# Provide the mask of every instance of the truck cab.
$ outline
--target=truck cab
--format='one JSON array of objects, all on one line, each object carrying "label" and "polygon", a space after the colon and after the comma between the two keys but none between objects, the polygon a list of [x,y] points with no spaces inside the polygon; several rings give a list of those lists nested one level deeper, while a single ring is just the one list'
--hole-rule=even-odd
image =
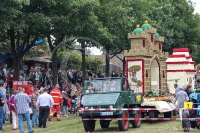
[{"label": "truck cab", "polygon": [[[95,121],[100,118],[100,124],[102,128],[108,128],[112,119],[118,119],[118,122],[119,130],[124,131],[128,130],[129,120],[132,117],[141,118],[141,112],[138,110],[129,110],[129,108],[139,108],[140,105],[143,101],[142,93],[134,93],[134,91],[123,87],[123,78],[119,77],[113,78],[110,77],[106,78],[102,78],[94,80],[86,80],[84,83],[84,93],[85,91],[83,106],[83,111],[80,112],[80,116],[82,117],[84,126],[86,132],[91,131],[89,132],[94,131],[95,127]],[[129,121],[132,122],[133,127],[140,127],[141,121],[140,119],[136,120]]]}]

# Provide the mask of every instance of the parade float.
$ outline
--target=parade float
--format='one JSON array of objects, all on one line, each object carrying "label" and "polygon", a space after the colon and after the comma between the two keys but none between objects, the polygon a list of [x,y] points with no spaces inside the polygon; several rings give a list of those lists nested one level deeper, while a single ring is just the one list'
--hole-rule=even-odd
[{"label": "parade float", "polygon": [[[173,111],[175,107],[171,100],[170,96],[168,96],[167,83],[167,66],[166,61],[169,56],[168,52],[162,52],[162,44],[164,41],[164,37],[162,37],[158,34],[156,29],[151,26],[146,20],[145,22],[141,27],[137,25],[133,32],[128,34],[128,38],[130,39],[131,43],[131,49],[123,51],[126,58],[126,76],[128,80],[126,84],[128,86],[135,92],[142,92],[144,96],[144,102],[140,105],[144,108],[158,108],[155,110],[143,111],[142,115],[144,116],[148,115],[150,119],[151,118],[157,118],[159,113],[164,113],[165,118],[171,118],[171,111]],[[152,123],[157,121],[151,121]]]},{"label": "parade float", "polygon": [[174,83],[178,84],[178,86],[182,86],[186,87],[186,85],[191,85],[192,87],[192,91],[194,88],[194,82],[195,84],[194,74],[196,71],[196,69],[194,67],[195,62],[192,60],[192,56],[189,53],[189,49],[187,48],[175,48],[174,47],[173,52],[166,61],[167,67],[167,80],[168,86],[170,90],[170,92],[174,94],[175,92]]}]

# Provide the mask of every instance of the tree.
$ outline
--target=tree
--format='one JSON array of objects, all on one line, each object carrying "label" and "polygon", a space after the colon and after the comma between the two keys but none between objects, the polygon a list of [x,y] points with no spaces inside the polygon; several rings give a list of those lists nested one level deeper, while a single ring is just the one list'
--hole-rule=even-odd
[{"label": "tree", "polygon": [[96,72],[102,71],[103,67],[103,60],[100,58],[96,58],[98,57],[93,58],[92,56],[87,56],[86,58],[87,70],[93,70],[91,71],[98,73]]},{"label": "tree", "polygon": [[[127,38],[127,33],[131,32],[138,21],[142,19],[142,17],[146,17],[144,13],[143,14],[143,10],[146,6],[147,1],[143,0],[127,1],[116,0],[110,1],[104,0],[100,0],[101,7],[97,12],[99,19],[108,30],[111,36],[111,38],[109,41],[105,38],[101,38],[101,43],[102,43],[105,50],[106,58],[106,76],[109,76],[109,66],[110,58],[118,54],[122,54],[123,50],[128,49],[130,48],[130,44],[128,39]],[[121,60],[125,63],[125,58],[123,57]],[[125,69],[125,64],[124,65],[124,71]],[[113,7],[115,8],[110,8]]]},{"label": "tree", "polygon": [[14,80],[18,80],[19,79],[19,75],[20,63],[24,55],[34,46],[36,41],[42,38],[43,38],[40,33],[41,30],[48,25],[48,18],[45,17],[42,13],[34,12],[32,7],[32,3],[27,3],[27,1],[13,1],[1,0],[0,9],[0,18],[1,22],[0,29],[0,37],[1,41],[0,42],[3,42],[9,45],[13,60],[14,68]]},{"label": "tree", "polygon": [[70,51],[68,52],[62,57],[57,58],[61,60],[61,65],[63,65],[63,68],[66,70],[73,69],[77,70],[81,70],[81,66],[82,62],[81,57],[81,53],[79,53],[75,51]]}]

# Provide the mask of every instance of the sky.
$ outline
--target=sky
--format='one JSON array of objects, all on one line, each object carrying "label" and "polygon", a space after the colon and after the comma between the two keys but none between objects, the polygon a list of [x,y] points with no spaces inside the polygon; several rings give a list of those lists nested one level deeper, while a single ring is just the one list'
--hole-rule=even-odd
[{"label": "sky", "polygon": [[199,13],[200,15],[200,0],[190,0],[194,3],[196,3],[196,6],[194,7],[195,9],[194,13]]},{"label": "sky", "polygon": [[[200,0],[190,0],[194,3],[196,3],[195,7],[193,8],[195,9],[194,13],[199,13],[200,15]],[[90,48],[92,52],[93,55],[101,55],[102,54],[102,50],[101,52],[98,48],[95,47],[91,47],[93,48]]]}]

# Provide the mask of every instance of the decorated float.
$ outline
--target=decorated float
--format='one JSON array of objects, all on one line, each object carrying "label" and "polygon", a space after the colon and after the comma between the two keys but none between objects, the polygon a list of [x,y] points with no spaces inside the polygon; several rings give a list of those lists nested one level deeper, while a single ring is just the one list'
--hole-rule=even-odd
[{"label": "decorated float", "polygon": [[175,92],[174,83],[178,84],[178,86],[182,86],[186,87],[186,85],[191,85],[193,90],[194,88],[194,81],[195,83],[194,75],[196,71],[196,70],[194,67],[195,62],[192,60],[192,56],[189,53],[189,49],[187,48],[175,48],[174,47],[173,52],[166,61],[167,67],[167,80],[168,86],[170,89],[170,91],[173,95]]},{"label": "decorated float", "polygon": [[[156,29],[151,26],[146,20],[145,23],[141,27],[137,25],[135,30],[131,33],[128,34],[128,37],[131,41],[131,48],[129,51],[127,50],[124,51],[124,55],[126,58],[126,75],[128,80],[126,84],[128,86],[135,92],[142,92],[144,96],[144,101],[141,106],[144,108],[157,108],[157,110],[143,111],[142,116],[148,115],[151,118],[157,118],[159,113],[164,113],[165,118],[171,118],[171,112],[175,107],[171,100],[170,96],[168,96],[167,83],[167,69],[166,71],[167,66],[166,61],[169,56],[168,52],[162,52],[162,44],[164,41],[164,37],[162,37],[158,34]],[[155,122],[154,120],[150,122]]]}]

